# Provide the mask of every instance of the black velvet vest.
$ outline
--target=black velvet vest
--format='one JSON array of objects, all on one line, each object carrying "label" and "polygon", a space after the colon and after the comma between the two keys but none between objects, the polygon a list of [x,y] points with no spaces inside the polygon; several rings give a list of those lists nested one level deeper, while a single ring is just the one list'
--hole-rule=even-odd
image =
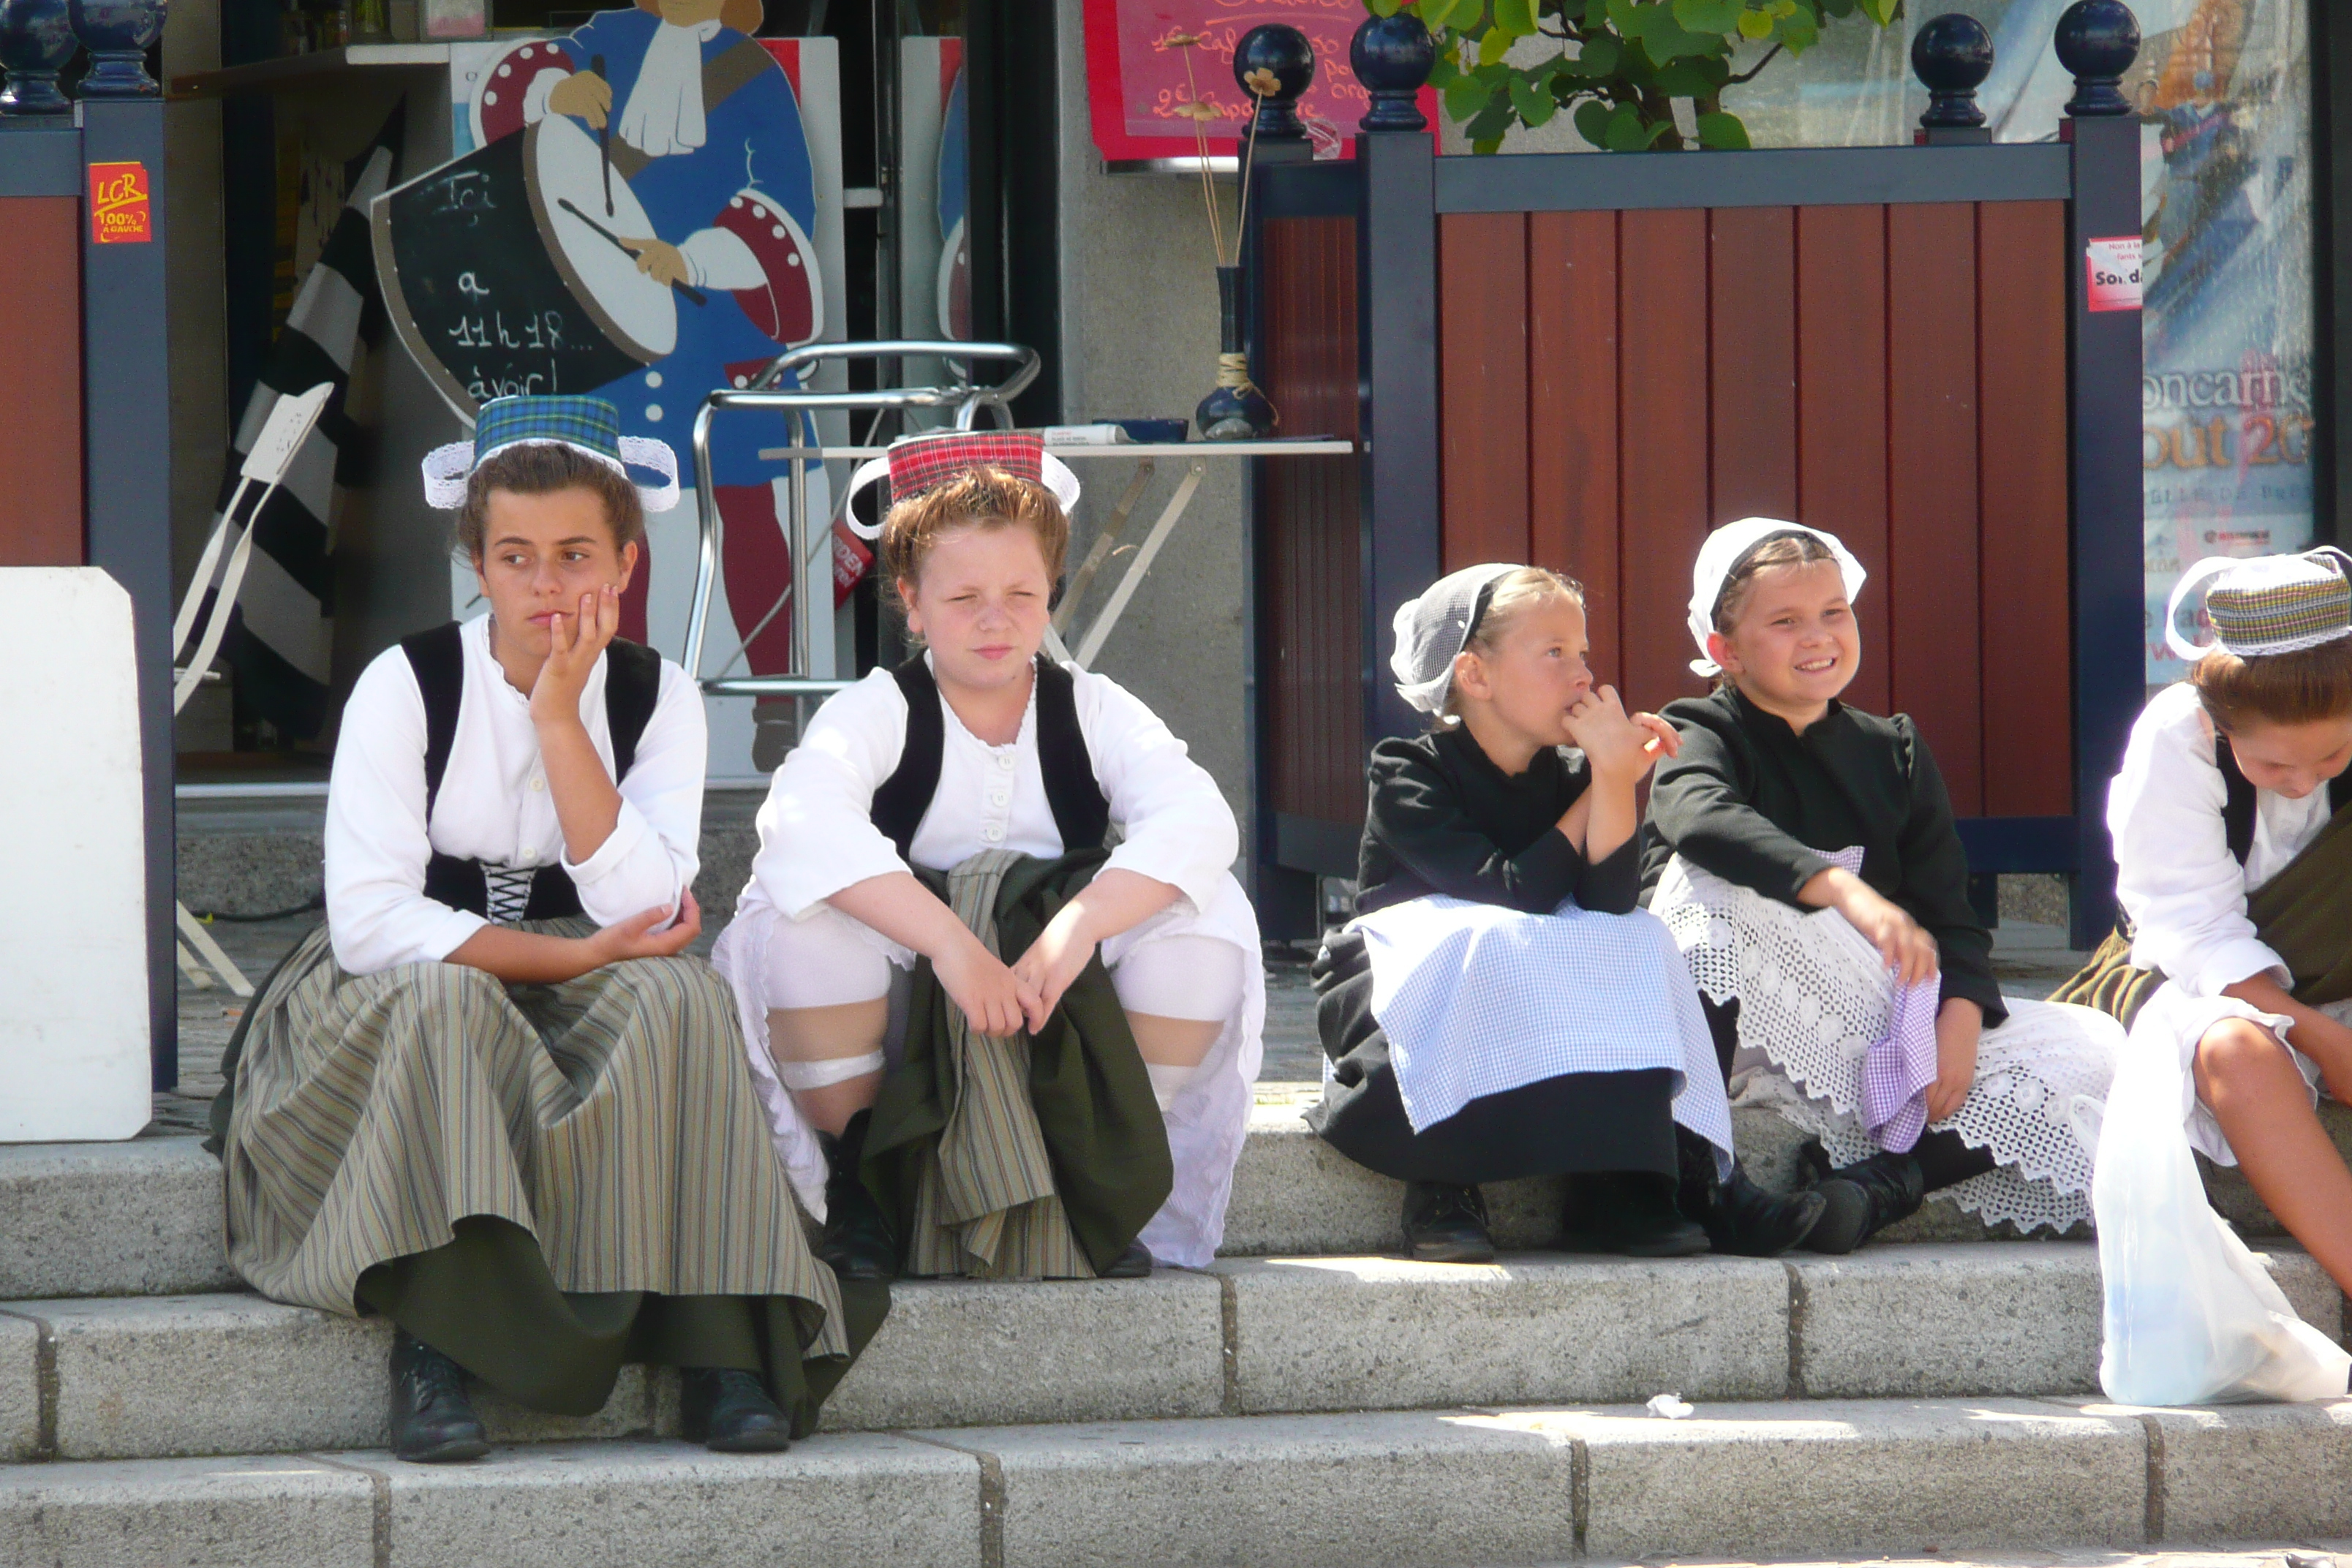
[{"label": "black velvet vest", "polygon": [[[1066,853],[1101,847],[1109,826],[1108,805],[1095,776],[1076,708],[1074,676],[1041,654],[1035,660],[1036,736],[1046,797]],[[905,743],[898,768],[875,792],[869,819],[895,845],[902,859],[911,860],[911,842],[936,794],[943,763],[945,723],[936,680],[920,653],[893,671],[909,710]]]},{"label": "black velvet vest", "polygon": [[[464,661],[460,626],[454,621],[404,639],[401,645],[417,681],[426,717],[425,780],[428,826],[451,752],[464,696]],[[661,658],[652,648],[616,638],[606,648],[605,707],[616,781],[628,775],[638,743],[658,701]],[[428,899],[489,919],[488,875],[483,863],[435,852],[428,861],[423,891]],[[560,864],[536,869],[520,919],[549,920],[583,914],[575,886]]]}]

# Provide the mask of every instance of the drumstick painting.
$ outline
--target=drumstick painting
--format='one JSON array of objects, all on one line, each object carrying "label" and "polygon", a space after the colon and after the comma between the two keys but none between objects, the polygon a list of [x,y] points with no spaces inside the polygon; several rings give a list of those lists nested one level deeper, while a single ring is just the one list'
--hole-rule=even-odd
[{"label": "drumstick painting", "polygon": [[[558,206],[579,219],[595,233],[626,254],[636,256],[640,253],[620,237],[588,216],[567,198],[559,198]],[[695,305],[701,306],[707,304],[707,298],[699,289],[681,281],[673,281],[669,286]]]},{"label": "drumstick painting", "polygon": [[[609,217],[616,216],[611,184],[611,115],[608,110],[604,124],[599,127],[600,155],[605,215]],[[604,56],[598,54],[591,58],[591,72],[599,79],[609,81]]]}]

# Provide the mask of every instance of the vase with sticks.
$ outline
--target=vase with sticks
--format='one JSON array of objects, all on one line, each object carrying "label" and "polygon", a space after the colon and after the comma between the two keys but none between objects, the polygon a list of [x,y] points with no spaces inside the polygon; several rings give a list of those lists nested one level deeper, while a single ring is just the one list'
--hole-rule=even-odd
[{"label": "vase with sticks", "polygon": [[1239,208],[1229,235],[1218,202],[1208,153],[1208,122],[1223,118],[1217,110],[1202,100],[1192,78],[1192,51],[1207,41],[1204,36],[1172,35],[1166,42],[1184,49],[1191,100],[1181,111],[1192,120],[1220,299],[1221,330],[1216,385],[1196,408],[1195,420],[1203,439],[1241,440],[1265,437],[1277,427],[1280,416],[1269,399],[1251,380],[1242,318],[1240,249],[1245,225],[1259,134],[1294,138],[1301,136],[1293,105],[1313,79],[1313,57],[1305,37],[1296,27],[1269,23],[1252,29],[1237,43],[1233,60],[1234,79],[1252,101],[1249,124],[1240,140]]}]

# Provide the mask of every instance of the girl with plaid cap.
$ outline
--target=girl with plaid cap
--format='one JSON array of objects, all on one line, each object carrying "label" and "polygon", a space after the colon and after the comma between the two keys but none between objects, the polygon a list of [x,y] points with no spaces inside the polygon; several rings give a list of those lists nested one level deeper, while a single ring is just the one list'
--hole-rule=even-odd
[{"label": "girl with plaid cap", "polygon": [[[877,1288],[844,1286],[812,1256],[789,1188],[771,1155],[728,990],[708,963],[685,952],[701,925],[693,896],[708,744],[700,697],[683,670],[616,635],[621,594],[642,559],[645,510],[674,504],[676,464],[667,447],[620,436],[614,406],[589,397],[508,397],[483,405],[473,441],[438,449],[425,462],[428,501],[457,511],[457,544],[489,605],[487,614],[417,634],[378,656],[361,675],[344,711],[326,807],[323,922],[264,983],[230,1043],[212,1120],[223,1144],[230,1260],[271,1299],[348,1315],[364,1308],[392,1320],[390,1436],[402,1458],[433,1462],[475,1458],[488,1446],[467,1390],[468,1374],[541,1411],[593,1415],[629,1361],[680,1366],[687,1434],[727,1452],[774,1451],[814,1426],[818,1405],[887,1307]],[[655,467],[665,482],[640,489],[629,467]]]},{"label": "girl with plaid cap", "polygon": [[[2104,1008],[2131,1026],[2129,1061],[2157,1067],[2179,1079],[2172,1097],[2189,1145],[2219,1164],[2237,1164],[2272,1211],[2341,1286],[2352,1290],[2352,1173],[2315,1113],[2320,1093],[2352,1101],[2352,560],[2327,547],[2295,555],[2202,561],[2182,576],[2168,610],[2167,643],[2192,666],[2189,678],[2155,696],[2137,721],[2107,803],[2124,917],[2118,931],[2061,994]],[[2200,595],[2210,643],[2184,637],[2179,622]],[[2103,1238],[2109,1229],[2109,1194],[2102,1179],[2099,1213]]]},{"label": "girl with plaid cap", "polygon": [[1696,561],[1687,626],[1701,654],[1694,671],[1721,678],[1713,695],[1670,703],[1663,712],[1682,732],[1681,754],[1661,766],[1650,799],[1644,872],[1651,908],[1671,926],[1704,994],[1724,1074],[1738,1077],[1743,1102],[1769,1104],[1813,1136],[1803,1161],[1829,1207],[1804,1246],[1843,1254],[1943,1190],[1989,1221],[2064,1229],[2088,1215],[2092,1165],[2086,1121],[2105,1093],[2121,1031],[2090,1009],[2005,1000],[1990,967],[1990,936],[1969,905],[1967,859],[1934,756],[1908,716],[1877,717],[1841,702],[1863,657],[1853,605],[1866,574],[1833,534],[1757,517],[1715,530]]},{"label": "girl with plaid cap", "polygon": [[829,698],[778,771],[757,820],[761,844],[750,882],[713,957],[733,983],[779,1152],[805,1203],[826,1222],[819,1252],[845,1276],[1139,1277],[1160,1261],[1204,1268],[1215,1254],[1259,1061],[1265,989],[1255,915],[1232,872],[1238,826],[1213,781],[1156,715],[1110,679],[1044,656],[1050,601],[1066,554],[1076,481],[1033,432],[950,432],[900,440],[851,487],[887,473],[892,501],[879,533],[887,574],[920,652]]},{"label": "girl with plaid cap", "polygon": [[[1495,1250],[1480,1184],[1529,1176],[1570,1176],[1564,1246],[1653,1258],[1718,1249],[1768,1256],[1797,1242],[1821,1214],[1821,1198],[1773,1199],[1747,1183],[1731,1162],[1728,1109],[1690,977],[1664,925],[1638,908],[1635,784],[1678,740],[1655,715],[1632,714],[1589,671],[1581,589],[1547,569],[1486,563],[1449,574],[1398,610],[1393,668],[1401,695],[1433,719],[1430,732],[1374,746],[1354,921],[1328,940],[1315,966],[1318,1026],[1328,1058],[1324,1100],[1307,1118],[1323,1140],[1360,1164],[1405,1183],[1402,1224],[1412,1255],[1429,1261],[1489,1261]],[[1677,1170],[1687,1156],[1704,1163],[1707,1201],[1687,1216],[1677,1208]]]}]

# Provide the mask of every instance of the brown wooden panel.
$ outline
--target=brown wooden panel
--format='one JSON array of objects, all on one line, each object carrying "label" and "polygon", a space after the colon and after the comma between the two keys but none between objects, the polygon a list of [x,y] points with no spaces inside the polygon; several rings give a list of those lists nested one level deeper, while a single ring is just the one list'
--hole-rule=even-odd
[{"label": "brown wooden panel", "polygon": [[1985,204],[1978,214],[1980,482],[1983,811],[1990,816],[2069,815],[2074,810],[2071,689],[2070,579],[2065,337],[2068,275],[2062,203]]},{"label": "brown wooden panel", "polygon": [[9,367],[9,412],[0,434],[0,567],[79,565],[84,562],[79,203],[68,197],[0,197],[0,364]]},{"label": "brown wooden panel", "polygon": [[[1361,822],[1364,798],[1360,658],[1359,468],[1353,456],[1270,460],[1258,466],[1264,571],[1256,592],[1265,628],[1266,668],[1261,668],[1261,700],[1266,704],[1268,792],[1276,811],[1352,826]],[[1351,218],[1274,219],[1263,226],[1265,261],[1259,361],[1253,372],[1281,411],[1286,430],[1356,436],[1358,428],[1354,226]]]},{"label": "brown wooden panel", "polygon": [[1571,574],[1586,585],[1591,664],[1601,679],[1615,682],[1622,677],[1618,472],[1618,327],[1617,216],[1613,212],[1533,213],[1528,218],[1529,562]]},{"label": "brown wooden panel", "polygon": [[1871,578],[1855,606],[1863,642],[1860,675],[1844,695],[1855,706],[1882,714],[1891,710],[1887,515],[1885,207],[1843,205],[1804,208],[1796,215],[1798,520],[1837,534],[1862,561]]},{"label": "brown wooden panel", "polygon": [[1913,715],[1936,755],[1958,816],[1980,815],[1983,809],[1979,563],[1976,214],[1969,204],[1896,205],[1887,210],[1887,256],[1889,519],[1894,547],[1886,597],[1892,622],[1891,672],[1895,706]]},{"label": "brown wooden panel", "polygon": [[1797,501],[1797,381],[1794,211],[1788,208],[1720,208],[1710,213],[1712,258],[1710,275],[1712,518],[1717,524],[1751,515],[1794,519]]},{"label": "brown wooden panel", "polygon": [[1445,571],[1487,561],[1525,562],[1528,555],[1528,268],[1526,214],[1447,214],[1439,220],[1439,315],[1442,437],[1442,559]]},{"label": "brown wooden panel", "polygon": [[1694,653],[1684,626],[1692,561],[1709,527],[1707,404],[1707,214],[1696,210],[1650,210],[1620,214],[1620,431],[1622,689],[1629,704],[1648,710],[1706,687],[1686,667]]}]

